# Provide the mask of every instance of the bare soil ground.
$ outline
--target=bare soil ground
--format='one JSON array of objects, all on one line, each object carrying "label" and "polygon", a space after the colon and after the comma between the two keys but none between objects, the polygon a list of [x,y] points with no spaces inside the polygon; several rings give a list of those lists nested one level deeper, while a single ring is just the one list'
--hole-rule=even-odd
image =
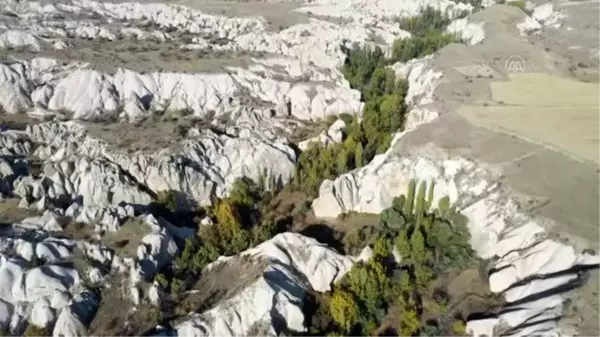
[{"label": "bare soil ground", "polygon": [[311,200],[302,192],[289,187],[283,190],[276,195],[266,208],[270,211],[264,217],[271,219],[282,228],[286,228],[290,231],[299,233],[306,236],[311,237],[322,243],[324,243],[340,252],[345,252],[344,241],[344,236],[351,232],[358,230],[365,226],[371,226],[377,224],[379,219],[379,215],[373,214],[351,213],[345,215],[337,219],[322,219],[316,218],[310,209]]},{"label": "bare soil ground", "polygon": [[94,243],[100,243],[104,245],[108,248],[114,250],[117,255],[122,256],[134,257],[137,256],[137,248],[141,245],[143,237],[150,233],[150,228],[141,220],[137,218],[129,218],[116,232],[106,232],[98,241],[93,225],[76,222],[65,219],[65,223],[63,227],[63,231],[55,234],[77,240],[83,240]]}]

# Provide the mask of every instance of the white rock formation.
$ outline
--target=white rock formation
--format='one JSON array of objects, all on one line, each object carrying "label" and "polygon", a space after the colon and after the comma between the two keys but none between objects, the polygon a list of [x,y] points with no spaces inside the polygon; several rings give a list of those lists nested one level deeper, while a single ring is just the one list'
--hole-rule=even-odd
[{"label": "white rock formation", "polygon": [[[341,176],[334,181],[327,181],[322,184],[319,197],[312,204],[316,216],[333,217],[350,211],[372,213],[378,213],[391,205],[392,198],[405,193],[410,180],[435,181],[434,207],[440,198],[446,195],[459,207],[460,212],[468,218],[472,245],[481,258],[499,257],[495,265],[498,271],[489,276],[490,290],[498,293],[508,290],[505,294],[507,302],[525,301],[524,303],[502,313],[497,321],[473,322],[468,324],[468,330],[477,336],[491,329],[488,324],[506,324],[511,327],[528,326],[516,335],[523,336],[536,331],[557,331],[556,320],[562,313],[562,296],[550,295],[535,300],[528,300],[537,294],[571,282],[578,277],[576,272],[568,273],[571,269],[581,266],[591,266],[600,264],[600,257],[578,253],[572,248],[546,238],[542,227],[533,219],[518,212],[516,204],[497,182],[497,177],[478,167],[475,163],[462,158],[449,158],[431,159],[415,156],[398,157],[389,151],[363,168]],[[567,273],[561,277],[551,277],[560,272]]]},{"label": "white rock formation", "polygon": [[[283,233],[240,255],[249,257],[248,264],[257,259],[267,261],[267,266],[261,277],[257,279],[231,298],[221,302],[215,307],[201,314],[190,314],[187,319],[176,327],[177,335],[196,336],[223,336],[246,335],[253,324],[263,321],[272,333],[278,325],[284,324],[290,329],[300,332],[306,332],[302,305],[307,289],[311,288],[317,291],[328,291],[331,284],[342,277],[351,267],[354,261],[352,257],[343,256],[313,239],[294,233]],[[227,263],[228,259],[223,259],[205,267],[209,270],[217,264]]]},{"label": "white rock formation", "polygon": [[[57,294],[67,292],[80,282],[79,276],[75,270],[58,265],[45,265],[37,267],[28,268],[25,260],[9,257],[5,254],[7,248],[15,243],[5,242],[6,238],[2,238],[0,244],[3,248],[0,254],[0,310],[0,323],[7,330],[16,329],[24,321],[29,319],[32,324],[45,327],[53,323],[55,318],[55,310],[63,307],[66,303],[58,303],[52,300]],[[31,316],[24,314],[31,310]],[[40,258],[48,257],[42,253]],[[50,246],[41,244],[46,249]],[[19,247],[16,247],[15,252],[19,252]],[[22,242],[17,244],[22,246]]]},{"label": "white rock formation", "polygon": [[561,27],[563,18],[566,16],[559,11],[555,13],[553,4],[549,2],[534,8],[531,16],[526,16],[524,21],[517,24],[517,27],[521,33],[522,36],[533,34],[538,34],[544,28],[552,28],[556,29]]},{"label": "white rock formation", "polygon": [[344,121],[340,119],[338,119],[330,126],[328,130],[322,132],[317,136],[298,143],[298,148],[304,152],[312,143],[319,143],[326,146],[329,144],[341,143],[343,140],[343,131],[346,125]]},{"label": "white rock formation", "polygon": [[384,30],[390,28],[393,30],[398,28],[391,23],[396,17],[409,17],[418,15],[425,8],[430,7],[452,15],[458,14],[464,11],[470,11],[474,8],[469,4],[463,3],[456,3],[451,1],[443,0],[392,1],[388,0],[372,1],[366,0],[350,1],[319,0],[315,1],[306,1],[312,5],[304,7],[296,10],[302,12],[311,12],[317,15],[327,16],[348,19],[366,25],[374,25]]},{"label": "white rock formation", "polygon": [[31,34],[22,31],[14,30],[10,30],[0,34],[0,48],[17,48],[24,47],[28,48],[31,52],[37,52],[41,50],[40,42],[36,37]]},{"label": "white rock formation", "polygon": [[484,22],[469,22],[468,18],[463,18],[452,21],[447,28],[447,32],[457,35],[461,39],[470,45],[473,45],[481,43],[485,39]]},{"label": "white rock formation", "polygon": [[[99,208],[118,206],[122,202],[135,205],[146,205],[152,200],[146,189],[153,191],[174,190],[184,193],[201,205],[209,205],[213,196],[223,197],[237,177],[247,176],[257,181],[262,173],[268,172],[271,180],[283,185],[290,180],[294,169],[295,153],[284,138],[274,138],[246,129],[238,130],[237,136],[218,135],[208,130],[196,130],[190,139],[184,141],[182,151],[178,153],[163,151],[157,153],[128,155],[120,152],[110,152],[106,143],[88,136],[83,128],[74,122],[39,124],[27,128],[29,139],[39,145],[33,154],[45,160],[42,173],[37,179],[30,176],[18,178],[14,184],[14,193],[29,200],[53,200],[65,197],[70,200],[79,199],[86,209],[85,213],[70,214],[76,216],[102,218],[101,223],[107,226],[116,219],[103,210],[91,211],[94,207]],[[130,214],[131,210],[117,210],[117,212]]]},{"label": "white rock formation", "polygon": [[[57,228],[48,228],[48,219],[56,219],[49,210],[43,216],[24,220],[22,224],[14,224],[9,236],[0,235],[0,327],[18,334],[21,324],[26,321],[43,328],[55,325],[54,335],[81,335],[95,312],[97,301],[93,295],[82,289],[81,281],[85,279],[93,284],[102,284],[105,278],[104,271],[95,267],[85,269],[80,265],[78,271],[62,264],[75,256],[73,251],[77,250],[90,260],[108,268],[108,272],[121,273],[129,280],[132,299],[135,299],[137,286],[143,279],[151,279],[158,269],[171,262],[178,251],[167,223],[159,221],[150,215],[141,217],[139,222],[126,222],[124,226],[147,226],[146,228],[132,229],[143,234],[136,256],[128,257],[117,256],[114,251],[102,245],[68,239],[60,239],[49,236],[48,230],[57,230]],[[155,302],[159,299],[159,293],[157,288],[152,297]],[[104,230],[118,230],[112,227]]]}]

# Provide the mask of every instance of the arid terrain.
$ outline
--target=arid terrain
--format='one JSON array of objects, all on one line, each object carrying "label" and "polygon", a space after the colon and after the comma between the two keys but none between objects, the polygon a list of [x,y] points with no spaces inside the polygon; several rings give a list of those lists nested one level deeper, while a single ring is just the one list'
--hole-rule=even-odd
[{"label": "arid terrain", "polygon": [[411,336],[593,336],[599,334],[600,199],[599,2],[595,0],[461,1],[439,0],[354,0],[264,1],[183,0],[174,2],[62,0],[24,1],[0,0],[0,334],[12,336],[315,336],[332,335]]}]

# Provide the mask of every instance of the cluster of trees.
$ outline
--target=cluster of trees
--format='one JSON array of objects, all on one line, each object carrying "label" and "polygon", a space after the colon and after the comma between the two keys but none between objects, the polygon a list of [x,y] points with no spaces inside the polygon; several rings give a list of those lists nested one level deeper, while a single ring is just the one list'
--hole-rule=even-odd
[{"label": "cluster of trees", "polygon": [[402,129],[404,122],[406,110],[404,100],[408,89],[407,82],[403,80],[397,80],[393,71],[386,67],[389,63],[380,48],[372,49],[366,48],[345,49],[347,56],[342,72],[353,88],[361,91],[362,99],[365,103],[362,122],[356,116],[345,119],[344,139],[343,143],[324,146],[316,142],[300,155],[297,164],[294,184],[310,196],[316,196],[321,182],[360,167],[367,163],[377,154],[385,152],[390,144],[393,133]]},{"label": "cluster of trees", "polygon": [[[186,240],[182,251],[176,258],[171,269],[156,275],[156,280],[165,288],[176,294],[185,289],[186,285],[186,279],[194,279],[199,275],[204,267],[222,255],[228,256],[237,254],[269,239],[281,231],[276,224],[263,216],[266,207],[273,196],[274,191],[267,191],[261,178],[257,184],[251,179],[244,177],[235,181],[227,198],[214,200],[213,207],[197,212],[198,216],[194,218],[197,235]],[[165,217],[176,218],[177,201],[175,191],[160,193],[153,208],[167,213]],[[202,224],[202,219],[208,217],[212,220],[212,224]]]},{"label": "cluster of trees", "polygon": [[409,86],[404,79],[397,79],[393,70],[387,66],[398,61],[403,62],[433,53],[450,43],[457,41],[455,35],[443,33],[451,20],[446,14],[429,7],[419,16],[399,21],[400,27],[412,33],[412,37],[408,39],[399,39],[394,42],[391,59],[386,58],[380,47],[372,49],[367,46],[362,48],[344,49],[347,57],[341,70],[352,88],[360,91],[364,105],[362,122],[355,118],[345,118],[344,143],[325,145],[317,143],[313,144],[299,156],[295,177],[295,185],[312,197],[316,196],[319,187],[323,180],[331,179],[367,164],[377,154],[385,152],[389,148],[394,132],[402,131],[405,122],[406,108],[404,101]]},{"label": "cluster of trees", "polygon": [[412,59],[422,57],[434,53],[451,42],[460,42],[454,34],[449,34],[444,32],[451,21],[450,16],[438,10],[428,7],[418,16],[399,20],[400,28],[413,34],[410,39],[398,39],[393,43],[392,52],[392,60],[395,62],[406,62]]},{"label": "cluster of trees", "polygon": [[[441,199],[436,210],[432,211],[433,185],[411,183],[406,195],[395,198],[392,207],[381,213],[379,227],[367,227],[348,237],[347,242],[355,248],[367,242],[372,244],[374,253],[369,261],[357,264],[331,292],[318,297],[311,329],[314,334],[373,335],[393,307],[397,313],[399,333],[404,336],[453,330],[440,324],[425,324],[421,318],[424,311],[444,307],[448,301],[444,293],[432,286],[434,278],[452,268],[461,268],[472,262],[473,253],[468,243],[469,235],[464,224],[456,221],[458,214],[451,209],[447,198]],[[388,66],[391,62],[404,61],[436,51],[444,45],[453,41],[455,37],[441,33],[451,20],[437,11],[428,9],[419,17],[401,21],[400,26],[413,33],[413,38],[395,42],[391,59],[387,59],[381,49],[357,48],[345,50],[347,56],[342,72],[353,88],[359,90],[365,104],[361,121],[355,116],[345,116],[344,142],[326,147],[317,143],[313,144],[299,156],[293,186],[303,191],[310,197],[316,196],[323,180],[333,178],[368,163],[374,156],[388,150],[393,133],[403,129],[406,111],[404,100],[408,90],[407,81],[396,78],[394,72]],[[263,216],[274,192],[266,192],[264,181],[254,182],[249,178],[237,180],[228,198],[214,201],[212,209],[204,210],[204,215],[213,219],[213,225],[203,225],[196,221],[197,235],[185,242],[183,250],[168,273],[170,277],[160,274],[155,277],[172,294],[186,289],[186,279],[197,277],[205,266],[214,261],[221,255],[233,255],[269,239],[280,231],[277,225]],[[169,192],[158,194],[153,208],[169,219],[177,219],[177,194]],[[458,331],[461,321],[451,323]],[[394,259],[394,251],[402,258],[399,262]]]},{"label": "cluster of trees", "polygon": [[[474,253],[469,244],[469,233],[464,223],[450,220],[461,218],[449,205],[448,197],[439,200],[437,209],[431,210],[433,198],[433,183],[428,190],[425,182],[418,185],[414,181],[409,184],[407,194],[394,199],[393,206],[381,213],[379,225],[375,235],[371,229],[366,236],[372,239],[373,255],[369,261],[357,264],[333,289],[331,293],[320,295],[317,299],[315,316],[312,321],[311,334],[350,335],[375,335],[390,312],[394,312],[394,326],[399,336],[458,334],[464,334],[464,322],[459,319],[443,319],[449,299],[445,289],[436,288],[434,280],[453,268],[466,268],[474,262]],[[423,322],[424,311],[439,315],[440,319],[434,322]],[[401,259],[394,258],[394,249]]]}]

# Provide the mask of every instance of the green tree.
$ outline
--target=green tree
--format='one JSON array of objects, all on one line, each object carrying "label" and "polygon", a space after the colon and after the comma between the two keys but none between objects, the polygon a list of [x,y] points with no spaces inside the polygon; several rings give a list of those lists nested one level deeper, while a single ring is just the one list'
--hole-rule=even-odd
[{"label": "green tree", "polygon": [[249,208],[253,208],[255,204],[259,201],[261,197],[260,192],[256,183],[251,179],[247,177],[243,177],[235,180],[229,193],[228,200],[232,203],[239,206]]},{"label": "green tree", "polygon": [[399,316],[400,320],[400,337],[411,337],[418,331],[421,326],[421,319],[416,311],[412,309],[408,308],[404,308],[400,312]]},{"label": "green tree", "polygon": [[420,182],[415,202],[415,220],[416,228],[420,228],[421,220],[424,215],[428,210],[426,207],[425,192],[426,194],[426,181]]},{"label": "green tree", "polygon": [[395,93],[393,94],[389,94],[382,96],[379,111],[380,111],[381,127],[381,131],[388,133],[392,133],[400,130],[404,122],[404,97]]},{"label": "green tree", "polygon": [[407,216],[412,217],[413,213],[414,198],[415,198],[414,194],[416,189],[416,181],[413,179],[411,179],[407,187],[407,192],[405,200],[406,202],[403,213]]},{"label": "green tree", "polygon": [[389,239],[385,238],[380,238],[375,241],[375,243],[373,249],[373,256],[372,258],[376,260],[383,260],[388,257],[391,256],[392,252],[392,243]]},{"label": "green tree", "polygon": [[429,33],[434,32],[443,32],[451,22],[451,18],[445,13],[432,7],[427,7],[422,11],[420,15],[408,18],[405,18],[399,21],[400,28],[411,33],[414,36],[420,37],[425,36]]},{"label": "green tree", "polygon": [[158,191],[156,194],[156,204],[157,204],[172,213],[176,212],[178,208],[177,191],[171,190],[164,191]]},{"label": "green tree", "polygon": [[368,84],[366,88],[364,97],[365,101],[369,101],[376,100],[381,97],[387,94],[390,94],[394,91],[396,83],[395,75],[393,70],[389,68],[379,66],[374,70],[372,75],[369,80]]},{"label": "green tree", "polygon": [[345,334],[350,333],[358,321],[359,317],[359,313],[352,294],[343,290],[336,290],[334,293],[330,303],[330,309],[331,315],[336,324],[342,329]]},{"label": "green tree", "polygon": [[448,196],[443,196],[438,202],[438,208],[439,216],[443,218],[447,217],[449,215],[450,207],[450,200]]},{"label": "green tree", "polygon": [[421,330],[419,336],[424,337],[435,337],[442,336],[444,335],[444,331],[442,329],[435,325],[431,324],[426,324]]},{"label": "green tree", "polygon": [[427,257],[426,252],[425,240],[420,229],[416,228],[413,232],[410,239],[411,254],[410,255],[413,260],[417,263],[421,263],[425,262]]},{"label": "green tree", "polygon": [[432,180],[430,184],[429,185],[427,200],[427,211],[429,211],[433,205],[434,193],[435,185],[435,181]]},{"label": "green tree", "polygon": [[365,89],[368,84],[371,77],[377,67],[383,65],[385,61],[384,54],[380,48],[375,48],[373,51],[368,48],[356,48],[350,49],[342,47],[343,50],[347,56],[344,65],[341,70],[343,74],[348,81],[351,87],[360,91],[364,95]]},{"label": "green tree", "polygon": [[363,145],[360,143],[358,143],[356,147],[355,154],[355,164],[357,168],[359,168],[363,166]]},{"label": "green tree", "polygon": [[380,219],[383,225],[389,229],[398,230],[404,226],[406,222],[404,217],[400,212],[393,208],[390,208],[383,211],[380,216]]},{"label": "green tree", "polygon": [[348,161],[349,155],[346,149],[345,148],[341,148],[340,152],[338,153],[337,162],[337,171],[339,174],[347,172],[348,166]]},{"label": "green tree", "polygon": [[401,230],[399,234],[396,238],[396,248],[398,253],[402,259],[406,259],[406,258],[410,257],[411,252],[411,248],[408,236],[406,230]]},{"label": "green tree", "polygon": [[363,309],[363,316],[367,318],[374,317],[378,311],[385,302],[386,298],[390,295],[390,281],[387,275],[387,271],[383,264],[376,260],[372,259],[366,263],[362,263],[352,268],[344,280],[344,284],[350,292],[356,296],[357,301]]},{"label": "green tree", "polygon": [[227,200],[221,200],[217,205],[215,215],[217,222],[214,226],[216,230],[219,243],[223,246],[223,253],[229,255],[238,253],[247,248],[249,244],[249,239],[241,224],[240,217],[233,203]]}]

